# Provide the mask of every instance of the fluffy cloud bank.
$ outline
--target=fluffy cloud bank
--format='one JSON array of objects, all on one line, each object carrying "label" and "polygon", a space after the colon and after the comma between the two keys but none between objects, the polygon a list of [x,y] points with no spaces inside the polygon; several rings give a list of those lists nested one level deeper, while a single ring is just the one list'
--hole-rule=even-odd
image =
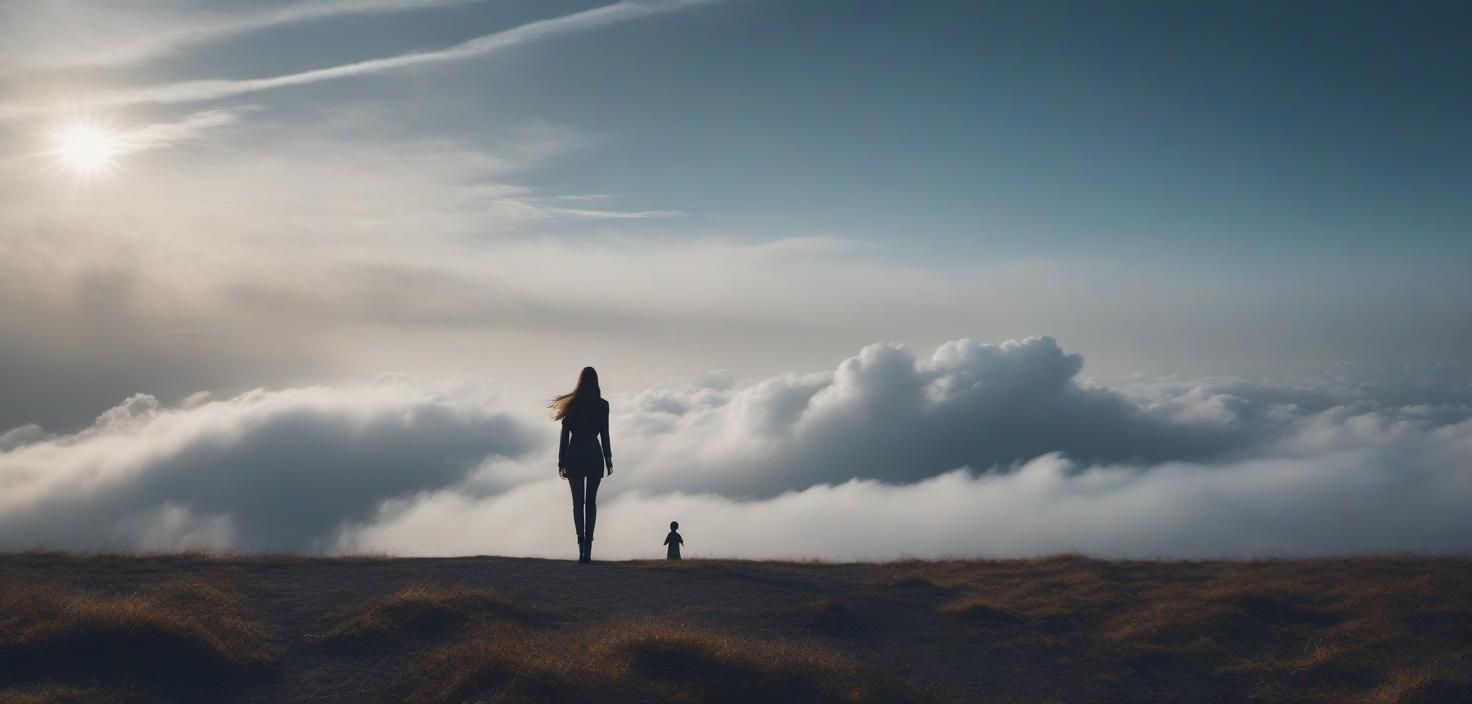
[{"label": "fluffy cloud bank", "polygon": [[389,380],[377,385],[346,389],[306,388],[276,392],[254,391],[222,402],[192,397],[176,407],[166,407],[151,396],[138,394],[100,416],[94,425],[75,434],[51,437],[32,426],[5,433],[0,447],[0,501],[0,543],[9,548],[33,546],[174,548],[207,547],[253,550],[316,550],[343,520],[372,515],[381,501],[403,493],[452,484],[485,459],[523,454],[535,443],[512,420],[489,409],[481,391],[465,388],[436,392]]},{"label": "fluffy cloud bank", "polygon": [[[616,475],[603,485],[599,535],[602,555],[654,556],[666,521],[681,520],[693,554],[774,557],[882,558],[906,555],[1009,555],[1075,550],[1105,555],[1323,554],[1369,550],[1472,551],[1472,408],[1452,397],[1407,406],[1382,402],[1362,386],[1263,385],[1231,380],[1140,380],[1114,390],[1079,380],[1083,359],[1043,337],[990,345],[960,339],[923,358],[898,345],[871,345],[828,372],[784,375],[744,384],[714,372],[681,387],[613,397]],[[219,402],[195,397],[168,407],[149,396],[134,396],[77,434],[51,435],[31,425],[0,435],[0,546],[279,549],[335,552],[565,554],[572,538],[565,485],[553,475],[555,428],[535,409],[511,411],[475,383],[430,387],[400,378],[360,387],[257,391]]]},{"label": "fluffy cloud bank", "polygon": [[1240,442],[1238,428],[1178,422],[1150,414],[1129,399],[1109,389],[1081,385],[1076,378],[1084,363],[1081,355],[1064,353],[1051,337],[1037,337],[991,345],[965,340],[944,343],[928,359],[918,359],[903,345],[871,345],[830,372],[775,377],[729,393],[709,388],[649,392],[636,397],[623,429],[647,449],[640,459],[649,488],[669,491],[699,489],[721,493],[770,495],[819,483],[840,483],[856,477],[906,483],[964,466],[983,470],[1057,451],[1082,460],[1178,459],[1214,456]]}]

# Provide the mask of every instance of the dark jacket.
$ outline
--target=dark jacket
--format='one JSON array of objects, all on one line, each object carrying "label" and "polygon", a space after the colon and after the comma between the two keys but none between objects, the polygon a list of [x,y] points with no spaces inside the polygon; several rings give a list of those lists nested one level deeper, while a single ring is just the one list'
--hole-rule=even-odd
[{"label": "dark jacket", "polygon": [[569,476],[602,477],[606,465],[611,465],[611,447],[608,430],[609,404],[605,399],[598,399],[591,407],[570,409],[568,414],[563,418],[559,452],[558,466],[566,469]]}]

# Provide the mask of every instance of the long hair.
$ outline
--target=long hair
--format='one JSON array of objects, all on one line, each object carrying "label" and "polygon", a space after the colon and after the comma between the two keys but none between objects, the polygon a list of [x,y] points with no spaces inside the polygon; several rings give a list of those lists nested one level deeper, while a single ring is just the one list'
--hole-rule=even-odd
[{"label": "long hair", "polygon": [[582,369],[576,386],[573,391],[557,396],[550,402],[548,407],[553,409],[553,420],[562,420],[586,407],[591,403],[601,398],[601,391],[596,370],[589,366]]}]

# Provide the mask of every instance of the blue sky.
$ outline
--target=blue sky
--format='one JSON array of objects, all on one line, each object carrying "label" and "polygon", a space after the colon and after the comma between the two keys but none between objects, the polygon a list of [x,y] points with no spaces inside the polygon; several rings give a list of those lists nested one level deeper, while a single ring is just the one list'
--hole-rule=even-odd
[{"label": "blue sky", "polygon": [[[95,3],[58,0],[5,7],[0,143],[15,190],[4,214],[8,245],[41,265],[11,275],[26,294],[11,327],[33,332],[23,355],[62,378],[55,349],[68,349],[86,378],[104,367],[78,350],[113,343],[74,335],[95,312],[74,303],[98,276],[177,300],[125,297],[133,330],[189,330],[196,340],[243,335],[287,339],[266,349],[191,349],[191,358],[225,359],[185,376],[170,365],[140,372],[161,351],[141,349],[132,380],[103,379],[79,406],[90,408],[139,382],[226,389],[403,371],[436,375],[525,371],[512,348],[549,361],[529,377],[550,384],[554,366],[601,354],[644,384],[720,367],[753,374],[806,368],[862,344],[1053,334],[1089,354],[1091,373],[1270,373],[1338,362],[1462,364],[1468,352],[1469,163],[1467,13],[1453,4],[1299,3],[944,3],[710,1],[621,3],[446,0],[321,0],[293,3]],[[158,134],[82,181],[46,157],[71,123]],[[545,26],[515,45],[259,89],[198,83],[260,80],[453,48],[489,35]],[[510,283],[501,260],[569,289],[545,301],[529,275]],[[442,354],[448,344],[404,345],[407,337],[454,338],[474,352]],[[375,283],[343,285],[343,267],[374,267]],[[73,248],[46,229],[84,232]],[[282,257],[303,269],[280,282]],[[66,275],[45,263],[66,251]]]},{"label": "blue sky", "polygon": [[[492,58],[280,91],[266,98],[280,114],[304,114],[327,102],[394,106],[396,127],[493,145],[497,128],[541,120],[573,127],[600,140],[597,148],[537,175],[539,184],[571,191],[614,190],[633,202],[670,204],[702,217],[781,218],[863,239],[906,242],[902,254],[931,257],[1086,253],[1105,256],[1231,257],[1250,265],[1289,258],[1318,266],[1390,259],[1434,265],[1466,250],[1469,102],[1465,12],[1428,5],[1392,9],[1376,4],[1248,3],[1174,8],[1155,3],[1117,3],[1106,8],[1058,3],[837,3],[736,1],[709,4],[517,49]],[[493,30],[595,7],[597,3],[481,3],[401,14],[321,21],[239,36],[136,73],[157,80],[264,76],[413,50],[446,46]]]}]

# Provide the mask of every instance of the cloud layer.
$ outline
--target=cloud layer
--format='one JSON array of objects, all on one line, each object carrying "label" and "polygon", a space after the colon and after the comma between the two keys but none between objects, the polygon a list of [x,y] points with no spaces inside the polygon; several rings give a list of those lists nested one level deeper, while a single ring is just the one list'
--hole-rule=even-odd
[{"label": "cloud layer", "polygon": [[361,388],[306,388],[275,392],[257,391],[219,402],[193,397],[169,408],[150,395],[136,395],[101,415],[92,426],[71,435],[47,436],[32,425],[6,433],[0,469],[0,529],[7,547],[25,546],[178,548],[198,545],[253,550],[320,550],[341,521],[370,516],[381,501],[404,493],[455,483],[485,459],[523,454],[535,443],[515,422],[474,400],[479,391],[465,388],[446,394],[389,381]]},{"label": "cloud layer", "polygon": [[727,394],[707,389],[651,392],[637,397],[626,428],[650,449],[641,459],[650,486],[664,490],[699,489],[731,494],[770,494],[820,483],[840,483],[856,477],[907,483],[962,466],[984,469],[1009,464],[1056,451],[1087,461],[1161,460],[1211,457],[1232,448],[1240,431],[1230,428],[1170,421],[1147,413],[1130,400],[1108,389],[1081,385],[1076,378],[1084,363],[1081,355],[1064,353],[1051,337],[1038,337],[992,345],[962,339],[941,345],[929,358],[919,360],[903,345],[870,345],[828,373],[779,376]]},{"label": "cloud layer", "polygon": [[[958,339],[921,358],[900,345],[872,345],[827,372],[786,374],[741,384],[725,373],[710,373],[684,386],[613,397],[616,473],[601,492],[600,551],[611,557],[653,556],[664,522],[681,520],[693,554],[765,557],[889,558],[910,555],[1014,555],[1074,550],[1104,555],[1167,556],[1310,554],[1395,550],[1458,552],[1472,549],[1472,521],[1463,509],[1472,496],[1472,408],[1463,399],[1411,405],[1386,404],[1357,387],[1341,391],[1355,398],[1312,409],[1296,403],[1304,385],[1273,387],[1234,380],[1162,380],[1115,391],[1078,380],[1082,359],[1044,336],[992,345]],[[126,547],[444,554],[488,553],[563,555],[571,538],[566,487],[553,473],[555,427],[533,409],[510,410],[480,383],[432,385],[389,377],[370,385],[257,391],[222,401],[196,395],[169,406],[146,394],[133,396],[78,433],[55,435],[31,425],[0,435],[0,537],[4,547]]]}]

